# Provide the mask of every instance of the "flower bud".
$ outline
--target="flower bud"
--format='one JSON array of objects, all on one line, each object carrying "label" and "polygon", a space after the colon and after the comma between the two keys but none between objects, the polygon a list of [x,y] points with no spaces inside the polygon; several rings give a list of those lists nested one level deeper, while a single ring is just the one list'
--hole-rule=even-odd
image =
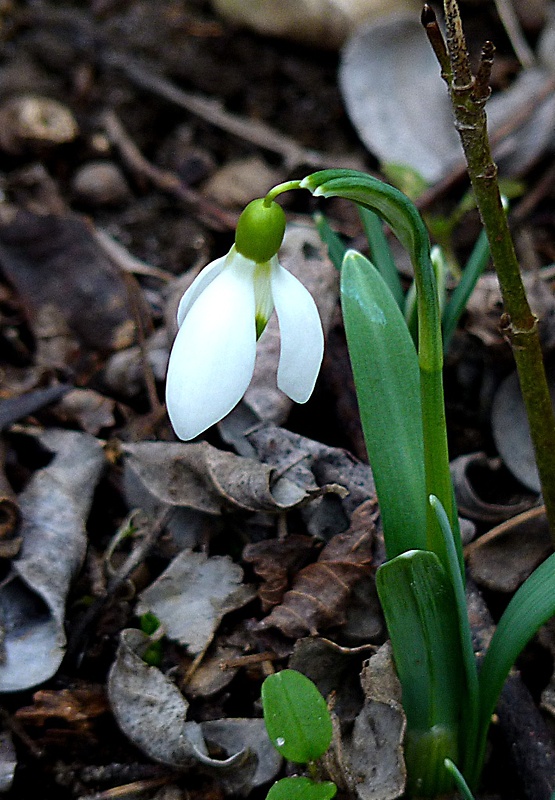
[{"label": "flower bud", "polygon": [[279,204],[273,201],[269,203],[262,199],[258,199],[249,203],[241,214],[236,228],[235,245],[238,252],[242,255],[258,264],[265,263],[277,254],[283,240],[286,223],[285,213]]}]

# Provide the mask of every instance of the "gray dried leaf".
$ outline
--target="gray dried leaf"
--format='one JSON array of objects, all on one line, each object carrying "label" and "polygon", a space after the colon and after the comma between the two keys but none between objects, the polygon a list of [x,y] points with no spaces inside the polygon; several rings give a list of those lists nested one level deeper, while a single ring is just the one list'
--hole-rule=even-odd
[{"label": "gray dried leaf", "polygon": [[497,526],[468,546],[465,550],[469,572],[475,582],[493,591],[512,593],[526,580],[533,571],[551,553],[552,547],[544,506],[531,509],[512,518]]},{"label": "gray dried leaf", "polygon": [[256,757],[251,760],[250,774],[247,773],[246,764],[243,770],[235,769],[219,776],[219,782],[223,782],[225,790],[229,792],[238,791],[244,795],[248,794],[251,790],[274,779],[281,768],[282,758],[271,742],[267,734],[264,720],[259,718],[247,719],[229,719],[209,720],[200,724],[207,744],[215,745],[227,752],[235,752],[239,749],[250,753]]},{"label": "gray dried leaf", "polygon": [[[450,467],[459,513],[468,519],[491,524],[496,524],[523,512],[536,503],[536,496],[516,497],[511,493],[507,503],[495,502],[490,502],[481,498],[475,485],[489,485],[503,467],[499,459],[490,459],[483,453],[477,452],[464,455],[455,459],[450,463]],[[463,539],[464,544],[469,543]]]},{"label": "gray dried leaf", "polygon": [[316,487],[306,488],[287,478],[276,479],[272,468],[255,460],[219,450],[205,442],[189,444],[145,441],[139,443],[122,445],[125,461],[125,469],[133,472],[143,485],[146,491],[155,496],[158,501],[175,506],[182,506],[217,515],[226,511],[261,511],[277,513],[302,504],[329,491],[335,487]]},{"label": "gray dried leaf", "polygon": [[108,696],[116,719],[121,730],[133,743],[154,760],[182,769],[188,769],[208,754],[200,726],[194,722],[185,722],[189,704],[173,683],[167,679],[159,669],[149,666],[142,660],[141,655],[149,645],[150,639],[139,630],[127,629],[122,632],[116,658],[108,677]]},{"label": "gray dried leaf", "polygon": [[202,652],[210,643],[222,619],[227,613],[243,606],[256,596],[256,590],[242,583],[243,570],[227,556],[212,556],[184,549],[171,563],[161,576],[140,595],[137,613],[142,614],[150,611],[163,623],[167,636],[185,646],[191,654],[196,655]]},{"label": "gray dried leaf", "polygon": [[[462,162],[462,149],[453,122],[451,106],[446,87],[440,76],[438,64],[416,15],[393,15],[388,18],[357,29],[344,48],[339,76],[341,89],[348,114],[363,143],[384,163],[399,163],[411,166],[433,184]],[[493,150],[502,173],[514,175],[521,174],[544,152],[554,145],[555,99],[552,90],[552,73],[547,69],[534,68],[522,72],[509,89],[494,96],[486,105],[492,141],[508,122],[523,117],[511,134],[503,137]]]},{"label": "gray dried leaf", "polygon": [[[280,766],[279,755],[270,753],[272,749],[261,720],[225,720],[200,723],[185,720],[189,704],[174,684],[155,667],[148,666],[140,657],[149,644],[149,638],[139,630],[127,629],[122,632],[117,654],[108,679],[108,695],[116,719],[124,734],[149,757],[177,769],[187,771],[194,767],[214,776],[232,791],[247,794],[253,787],[274,777]],[[214,759],[209,755],[207,742],[232,754],[223,760]]]},{"label": "gray dried leaf", "polygon": [[13,578],[0,588],[0,604],[5,628],[4,657],[0,665],[0,691],[11,692],[26,689],[50,678],[57,670],[63,657],[65,644],[64,621],[66,596],[71,582],[81,568],[86,550],[86,521],[95,487],[105,463],[102,447],[96,439],[85,433],[51,430],[38,437],[42,444],[54,454],[52,462],[35,474],[19,498],[22,520],[20,533],[23,541],[19,558],[12,563]]},{"label": "gray dried leaf", "polygon": [[309,492],[314,492],[326,486],[342,487],[343,493],[326,494],[300,510],[311,534],[327,540],[334,535],[347,529],[351,517],[356,508],[364,502],[375,497],[375,489],[370,467],[357,459],[348,451],[331,447],[275,426],[267,426],[254,431],[247,436],[248,441],[261,461],[275,468],[281,477],[272,490],[276,493],[282,481],[291,482]]},{"label": "gray dried leaf", "polygon": [[395,15],[357,29],[344,48],[339,73],[340,86],[347,112],[363,143],[382,163],[398,163],[412,166],[431,183],[436,182],[462,158],[462,149],[454,125],[446,87],[441,78],[437,61],[416,15]]},{"label": "gray dried leaf", "polygon": [[351,733],[343,738],[341,749],[341,764],[346,783],[360,800],[394,800],[403,794],[406,780],[406,773],[403,756],[403,743],[406,721],[400,700],[401,696],[400,687],[394,668],[390,646],[387,642],[367,663],[361,677],[366,699],[363,707],[356,719]]},{"label": "gray dried leaf", "polygon": [[11,789],[17,764],[17,754],[13,742],[11,733],[8,731],[2,731],[0,734],[0,793],[8,792]]},{"label": "gray dried leaf", "polygon": [[[493,402],[491,420],[493,437],[500,456],[509,470],[521,483],[533,492],[540,493],[541,489],[526,413],[517,374],[515,371],[503,381],[496,392]],[[552,402],[555,406],[555,364],[551,363],[546,368],[548,383]]]}]

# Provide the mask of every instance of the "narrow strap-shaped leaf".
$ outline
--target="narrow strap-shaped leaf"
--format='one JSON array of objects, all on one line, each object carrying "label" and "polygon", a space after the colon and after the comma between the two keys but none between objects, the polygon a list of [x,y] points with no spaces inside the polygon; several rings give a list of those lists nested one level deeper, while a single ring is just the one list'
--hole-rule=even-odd
[{"label": "narrow strap-shaped leaf", "polygon": [[383,229],[383,224],[380,218],[371,210],[359,205],[359,211],[369,246],[370,258],[384,279],[401,310],[404,308],[404,296],[398,271],[389,245]]},{"label": "narrow strap-shaped leaf", "polygon": [[419,372],[415,347],[399,308],[383,279],[374,266],[358,252],[351,250],[346,253],[341,272],[341,299],[345,328],[358,399],[361,420],[380,505],[388,557],[393,557],[408,549],[426,547],[426,492],[420,402]]},{"label": "narrow strap-shaped leaf", "polygon": [[377,588],[390,635],[397,669],[403,690],[403,702],[409,728],[425,731],[436,725],[457,725],[460,713],[460,693],[462,682],[461,654],[457,616],[450,582],[437,556],[430,551],[411,550],[385,563],[377,571]]},{"label": "narrow strap-shaped leaf", "polygon": [[555,553],[550,556],[535,570],[514,595],[499,622],[479,671],[480,703],[481,716],[478,737],[472,769],[467,771],[467,778],[472,786],[479,776],[484,755],[487,733],[493,712],[497,703],[501,690],[511,668],[522,650],[539,628],[555,614]]},{"label": "narrow strap-shaped leaf", "polygon": [[377,587],[391,639],[394,657],[403,692],[403,704],[407,719],[405,754],[410,792],[418,796],[432,796],[447,792],[451,787],[451,778],[444,765],[445,757],[457,763],[459,756],[459,723],[461,715],[462,689],[464,685],[461,667],[461,654],[457,616],[450,582],[436,554],[430,551],[409,551],[382,565],[377,572]]},{"label": "narrow strap-shaped leaf", "polygon": [[458,618],[462,663],[466,684],[466,695],[462,710],[462,719],[464,726],[464,738],[474,740],[478,723],[479,707],[479,695],[478,676],[467,607],[465,590],[458,551],[455,545],[454,535],[445,511],[437,497],[431,496],[429,500],[435,512],[445,539],[449,570],[448,575],[454,593],[456,613]]},{"label": "narrow strap-shaped leaf", "polygon": [[442,319],[443,323],[444,351],[448,350],[454,331],[480,276],[483,272],[490,258],[490,249],[486,233],[482,229],[463,271],[461,279],[452,294],[445,308]]},{"label": "narrow strap-shaped leaf", "polygon": [[320,237],[327,248],[329,257],[337,271],[340,271],[343,259],[347,248],[339,235],[332,229],[324,215],[320,213],[315,213],[313,218]]}]

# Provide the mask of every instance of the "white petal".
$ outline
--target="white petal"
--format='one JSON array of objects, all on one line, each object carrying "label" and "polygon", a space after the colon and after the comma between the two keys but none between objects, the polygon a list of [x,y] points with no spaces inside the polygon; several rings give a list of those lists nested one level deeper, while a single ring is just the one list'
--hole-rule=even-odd
[{"label": "white petal", "polygon": [[192,439],[224,417],[240,400],[250,382],[254,368],[256,345],[254,314],[254,291],[252,277],[254,265],[247,268],[241,264],[237,270],[231,265],[214,278],[190,307],[179,329],[171,354],[168,369],[166,392],[167,410],[176,434],[183,440]]},{"label": "white petal", "polygon": [[221,272],[225,265],[227,256],[224,256],[212,262],[202,269],[182,297],[177,312],[177,323],[180,328],[186,315],[194,302],[207,287]]},{"label": "white petal", "polygon": [[278,387],[296,402],[303,403],[308,400],[314,388],[323,357],[324,339],[320,318],[314,301],[311,295],[301,282],[278,264],[276,259],[272,266],[272,292],[280,329],[281,348],[277,379]]}]

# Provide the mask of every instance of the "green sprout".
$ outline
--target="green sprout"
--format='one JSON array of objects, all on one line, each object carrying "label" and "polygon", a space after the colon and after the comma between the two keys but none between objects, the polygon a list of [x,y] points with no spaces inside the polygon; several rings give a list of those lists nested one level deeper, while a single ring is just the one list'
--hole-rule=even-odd
[{"label": "green sprout", "polygon": [[262,685],[262,701],[265,724],[272,744],[285,759],[300,764],[306,764],[310,777],[296,776],[281,779],[272,786],[268,795],[269,800],[332,800],[338,788],[332,781],[315,781],[317,770],[316,762],[327,752],[332,739],[332,721],[325,701],[313,682],[298,671],[287,669],[267,677]]}]

